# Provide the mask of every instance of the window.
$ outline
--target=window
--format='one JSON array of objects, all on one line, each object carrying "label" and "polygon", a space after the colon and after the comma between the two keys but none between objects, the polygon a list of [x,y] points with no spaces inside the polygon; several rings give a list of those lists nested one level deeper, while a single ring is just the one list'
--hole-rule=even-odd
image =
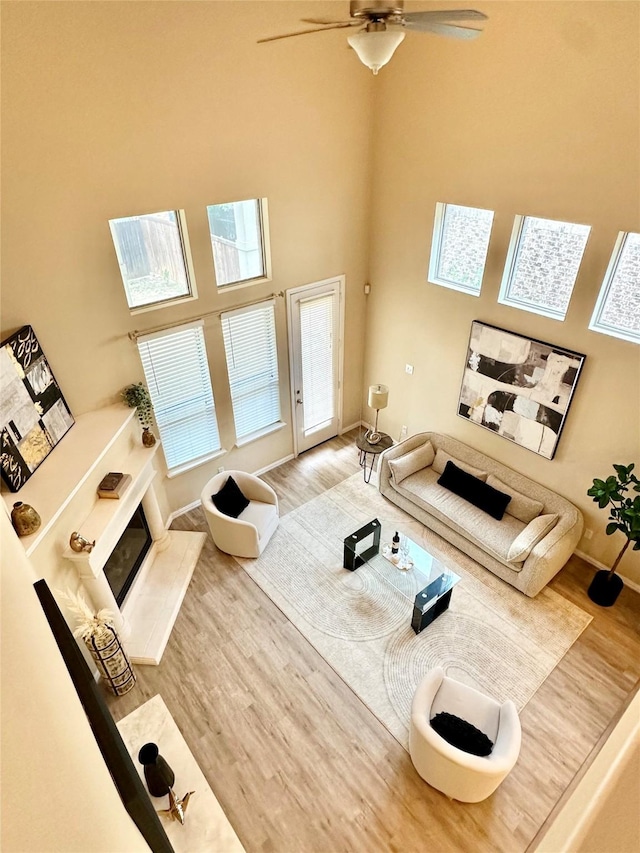
[{"label": "window", "polygon": [[240,309],[223,314],[221,319],[235,425],[237,443],[242,444],[280,425],[280,398],[274,308],[274,303],[271,302]]},{"label": "window", "polygon": [[207,210],[217,286],[222,287],[261,279],[270,278],[266,234],[266,199],[252,199],[243,201],[208,206]]},{"label": "window", "polygon": [[640,234],[631,232],[620,232],[618,236],[596,304],[589,328],[594,330],[640,344]]},{"label": "window", "polygon": [[210,458],[220,450],[220,442],[203,333],[203,321],[200,320],[167,330],[140,336],[138,346],[170,475],[176,474]]},{"label": "window", "polygon": [[476,295],[480,295],[494,213],[488,210],[441,203],[436,203],[436,210],[432,246],[428,277],[429,282]]},{"label": "window", "polygon": [[527,216],[516,216],[499,296],[500,303],[536,313],[555,319],[564,320],[590,230],[589,226]]},{"label": "window", "polygon": [[131,309],[140,309],[163,305],[171,301],[196,297],[193,275],[190,269],[184,211],[167,211],[157,213],[109,220],[109,224],[117,256],[128,304]]}]

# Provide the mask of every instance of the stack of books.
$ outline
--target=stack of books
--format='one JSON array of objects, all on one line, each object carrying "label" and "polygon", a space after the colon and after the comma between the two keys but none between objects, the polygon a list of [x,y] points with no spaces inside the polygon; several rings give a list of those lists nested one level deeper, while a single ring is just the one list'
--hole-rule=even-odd
[{"label": "stack of books", "polygon": [[114,499],[119,499],[128,486],[131,481],[131,475],[125,474],[118,472],[110,472],[103,478],[98,487],[97,492],[99,498]]}]

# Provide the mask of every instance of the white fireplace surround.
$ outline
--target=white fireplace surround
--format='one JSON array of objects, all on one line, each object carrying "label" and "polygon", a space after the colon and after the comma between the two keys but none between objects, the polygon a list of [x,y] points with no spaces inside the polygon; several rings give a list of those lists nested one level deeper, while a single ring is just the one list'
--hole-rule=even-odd
[{"label": "white fireplace surround", "polygon": [[[159,475],[154,466],[154,457],[160,446],[144,448],[138,440],[124,451],[115,469],[131,475],[132,481],[119,499],[99,499],[93,491],[87,501],[77,497],[86,483],[95,481],[96,489],[104,473],[102,459],[127,429],[131,430],[134,412],[117,405],[79,417],[73,427],[42,466],[17,494],[2,494],[8,509],[16,499],[37,506],[42,519],[40,531],[20,540],[37,569],[37,550],[49,533],[60,542],[60,532],[56,530],[56,521],[68,506],[73,512],[73,529],[96,546],[89,552],[74,552],[66,542],[60,556],[72,562],[96,609],[106,608],[113,613],[115,626],[133,663],[159,664],[206,537],[206,533],[166,530],[153,483]],[[142,504],[152,538],[152,544],[120,609],[104,572],[105,565],[135,511]]]}]

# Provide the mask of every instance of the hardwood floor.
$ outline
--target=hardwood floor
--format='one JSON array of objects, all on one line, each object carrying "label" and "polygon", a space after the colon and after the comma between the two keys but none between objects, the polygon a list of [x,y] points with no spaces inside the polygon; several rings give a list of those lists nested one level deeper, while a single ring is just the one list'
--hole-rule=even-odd
[{"label": "hardwood floor", "polygon": [[[521,713],[523,744],[519,763],[495,794],[483,803],[468,805],[452,802],[418,778],[407,753],[233,559],[219,552],[208,538],[160,667],[137,666],[138,685],[129,695],[108,700],[116,721],[158,692],[162,696],[248,853],[324,853],[392,851],[524,851],[640,678],[640,595],[626,588],[614,608],[602,609],[591,603],[585,592],[594,569],[575,556],[552,583],[553,589],[593,615],[593,620]],[[353,433],[335,439],[264,475],[279,496],[282,515],[360,470]],[[200,509],[177,518],[173,528],[208,530]]]}]

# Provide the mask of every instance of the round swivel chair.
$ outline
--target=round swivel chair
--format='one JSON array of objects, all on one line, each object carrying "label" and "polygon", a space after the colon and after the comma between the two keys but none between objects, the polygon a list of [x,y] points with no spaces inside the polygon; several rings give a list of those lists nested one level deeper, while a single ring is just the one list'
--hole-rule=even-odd
[{"label": "round swivel chair", "polygon": [[[256,558],[261,554],[279,524],[278,501],[275,491],[266,483],[255,476],[244,471],[230,470],[219,473],[206,483],[201,494],[201,503],[214,542],[219,549],[230,555],[249,558]],[[249,500],[249,504],[236,519],[221,512],[212,501],[211,496],[217,494],[227,481],[229,477],[233,478],[244,495]]]},{"label": "round swivel chair", "polygon": [[[513,768],[519,755],[521,740],[521,727],[515,704],[510,699],[502,704],[472,688],[446,676],[442,668],[438,667],[429,672],[419,684],[413,699],[410,732],[410,755],[418,774],[428,783],[452,799],[470,803],[479,802],[489,797]],[[484,732],[495,745],[488,756],[473,755],[448,743],[430,726],[430,720],[439,712],[446,712],[462,719]]]}]

